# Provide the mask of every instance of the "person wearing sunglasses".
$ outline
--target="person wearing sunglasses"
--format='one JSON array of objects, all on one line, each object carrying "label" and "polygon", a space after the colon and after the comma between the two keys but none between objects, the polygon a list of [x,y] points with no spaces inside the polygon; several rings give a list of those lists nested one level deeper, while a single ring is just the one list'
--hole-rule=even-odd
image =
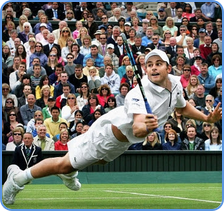
[{"label": "person wearing sunglasses", "polygon": [[6,147],[6,151],[14,151],[16,147],[20,145],[22,142],[24,131],[21,127],[15,127],[17,128],[13,129],[12,133],[13,141],[12,141],[8,143],[7,143]]},{"label": "person wearing sunglasses", "polygon": [[5,105],[6,101],[8,98],[12,98],[14,102],[16,108],[17,106],[18,108],[18,102],[17,98],[15,94],[10,93],[10,87],[7,83],[3,83],[2,86],[2,105]]}]

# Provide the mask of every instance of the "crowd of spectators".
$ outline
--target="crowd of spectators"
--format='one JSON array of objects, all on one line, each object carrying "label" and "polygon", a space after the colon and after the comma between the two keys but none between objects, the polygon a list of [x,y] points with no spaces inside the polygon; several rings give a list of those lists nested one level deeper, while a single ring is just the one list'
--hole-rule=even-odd
[{"label": "crowd of spectators", "polygon": [[[175,75],[180,78],[183,88],[185,99],[202,112],[208,115],[222,99],[222,21],[220,4],[207,2],[197,8],[194,2],[177,2],[157,3],[157,12],[153,12],[147,9],[147,3],[119,2],[104,3],[76,2],[41,2],[15,3],[9,2],[3,7],[2,14],[2,109],[2,149],[13,150],[25,141],[24,137],[32,143],[27,145],[43,150],[67,150],[67,141],[87,131],[96,119],[118,106],[123,106],[126,94],[137,85],[133,67],[126,51],[121,33],[127,37],[127,41],[132,51],[141,77],[147,77],[147,71],[144,60],[147,53],[156,48],[166,52],[172,66],[171,74]],[[214,124],[192,120],[185,117],[174,111],[163,126],[158,128],[159,132],[152,132],[143,142],[131,146],[129,150],[222,150],[222,125],[221,121]],[[71,22],[76,30],[71,30]],[[27,133],[31,133],[33,138],[28,137]]]}]

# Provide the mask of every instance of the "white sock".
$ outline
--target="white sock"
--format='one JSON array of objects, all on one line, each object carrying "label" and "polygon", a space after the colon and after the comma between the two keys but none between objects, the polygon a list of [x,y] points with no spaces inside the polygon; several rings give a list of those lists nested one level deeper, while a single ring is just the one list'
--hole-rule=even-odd
[{"label": "white sock", "polygon": [[34,179],[31,173],[30,168],[29,168],[25,170],[16,175],[14,178],[15,183],[19,186],[22,186],[28,183],[32,180]]}]

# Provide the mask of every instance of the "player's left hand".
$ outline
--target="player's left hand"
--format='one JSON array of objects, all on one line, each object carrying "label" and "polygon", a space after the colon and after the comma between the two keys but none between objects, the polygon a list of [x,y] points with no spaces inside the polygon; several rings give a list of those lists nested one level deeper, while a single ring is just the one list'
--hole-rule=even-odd
[{"label": "player's left hand", "polygon": [[222,119],[222,108],[220,108],[221,104],[220,101],[216,107],[213,112],[210,113],[207,117],[207,122],[214,123]]}]

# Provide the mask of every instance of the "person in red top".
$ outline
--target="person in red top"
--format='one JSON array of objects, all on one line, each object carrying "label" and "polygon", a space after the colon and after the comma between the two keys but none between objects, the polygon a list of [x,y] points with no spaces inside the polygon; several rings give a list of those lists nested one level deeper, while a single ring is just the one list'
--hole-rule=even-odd
[{"label": "person in red top", "polygon": [[183,75],[182,73],[180,81],[184,89],[186,88],[189,82],[191,74],[191,66],[187,64],[183,66]]},{"label": "person in red top", "polygon": [[191,74],[193,75],[197,75],[197,76],[201,73],[201,69],[202,63],[203,61],[201,56],[196,56],[195,59],[194,65],[191,66]]},{"label": "person in red top", "polygon": [[69,133],[67,129],[62,129],[62,131],[60,133],[60,139],[56,142],[55,143],[55,150],[64,150],[68,151],[68,148],[67,143],[69,140]]},{"label": "person in red top", "polygon": [[107,84],[104,84],[99,87],[97,97],[100,105],[104,107],[109,97],[114,97],[114,94],[111,93],[111,89],[110,88]]},{"label": "person in red top", "polygon": [[208,56],[212,51],[211,46],[212,46],[211,42],[212,44],[212,40],[210,36],[208,35],[207,34],[204,38],[204,43],[206,44],[201,44],[199,47],[201,54],[200,54],[202,58],[206,60]]}]

